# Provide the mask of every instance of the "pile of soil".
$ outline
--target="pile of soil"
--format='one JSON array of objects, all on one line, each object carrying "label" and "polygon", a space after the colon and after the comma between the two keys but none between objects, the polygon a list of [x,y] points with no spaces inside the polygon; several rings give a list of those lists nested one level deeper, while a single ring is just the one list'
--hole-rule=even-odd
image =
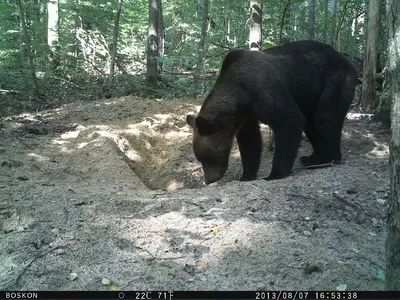
[{"label": "pile of soil", "polygon": [[[242,161],[236,145],[232,152],[229,169],[223,181],[204,187],[201,166],[194,157],[191,144],[191,129],[185,122],[185,114],[197,112],[200,104],[192,100],[162,100],[125,97],[116,99],[72,103],[59,108],[32,114],[22,114],[0,119],[0,290],[312,290],[383,290],[384,284],[387,197],[389,188],[388,151],[389,132],[376,124],[353,116],[345,123],[342,147],[344,164],[328,168],[311,170],[303,169],[297,159],[293,175],[285,179],[269,182],[265,181],[239,182]],[[266,177],[270,171],[272,155],[268,150],[270,133],[267,127],[263,126],[263,158],[259,176]],[[310,154],[310,144],[304,140],[298,156]]]}]

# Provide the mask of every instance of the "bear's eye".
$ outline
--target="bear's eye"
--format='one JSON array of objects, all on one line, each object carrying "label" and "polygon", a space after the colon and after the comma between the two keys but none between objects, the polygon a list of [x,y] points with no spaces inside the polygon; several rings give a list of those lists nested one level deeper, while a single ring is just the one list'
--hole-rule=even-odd
[{"label": "bear's eye", "polygon": [[195,120],[195,123],[198,129],[199,133],[199,134],[203,136],[208,135],[215,133],[216,129],[213,123],[209,121],[203,117],[202,116],[198,116]]},{"label": "bear's eye", "polygon": [[207,154],[198,155],[196,154],[197,161],[198,159],[202,164],[206,163],[207,164],[213,165],[213,164],[217,163],[217,161],[215,157],[211,155]]}]

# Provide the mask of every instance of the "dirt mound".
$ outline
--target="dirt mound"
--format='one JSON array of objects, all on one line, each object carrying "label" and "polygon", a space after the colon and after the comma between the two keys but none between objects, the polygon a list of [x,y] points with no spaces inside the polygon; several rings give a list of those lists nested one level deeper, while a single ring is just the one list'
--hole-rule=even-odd
[{"label": "dirt mound", "polygon": [[[40,113],[11,116],[0,120],[0,284],[1,290],[106,290],[110,289],[133,290],[309,290],[313,289],[332,290],[345,287],[349,290],[378,290],[384,287],[386,220],[386,200],[388,196],[388,132],[367,120],[347,120],[343,135],[344,164],[325,169],[305,170],[296,159],[294,175],[284,179],[270,182],[263,181],[237,182],[241,172],[240,154],[234,146],[228,171],[223,180],[210,186],[204,187],[201,166],[195,159],[191,146],[191,128],[185,124],[185,115],[199,110],[199,103],[192,101],[153,100],[126,97],[85,103],[79,102]],[[262,126],[264,151],[259,177],[268,176],[272,155],[267,149],[269,142],[268,127]],[[299,155],[310,153],[309,142],[303,141]],[[103,277],[109,279],[113,286],[102,284]]]}]

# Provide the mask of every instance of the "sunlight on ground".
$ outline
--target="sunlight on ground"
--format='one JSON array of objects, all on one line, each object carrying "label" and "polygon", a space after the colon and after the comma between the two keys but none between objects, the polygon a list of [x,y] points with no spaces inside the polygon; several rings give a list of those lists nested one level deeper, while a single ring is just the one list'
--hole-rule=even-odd
[{"label": "sunlight on ground", "polygon": [[166,187],[166,190],[169,191],[181,189],[183,189],[185,185],[184,182],[179,182],[175,180],[173,180],[169,182]]},{"label": "sunlight on ground", "polygon": [[70,139],[77,138],[80,132],[81,131],[68,131],[70,132],[66,132],[62,134],[61,134],[60,138],[63,139]]},{"label": "sunlight on ground", "polygon": [[[75,103],[58,108],[34,114],[27,113],[12,117],[10,122],[17,130],[21,128],[33,137],[40,139],[46,135],[50,136],[50,141],[47,145],[54,157],[65,155],[66,160],[83,160],[79,167],[89,174],[95,168],[101,169],[100,165],[104,163],[112,165],[115,159],[115,168],[129,167],[127,173],[132,172],[151,189],[158,189],[175,190],[187,187],[197,187],[203,175],[200,164],[196,161],[192,151],[190,138],[192,134],[192,128],[185,123],[185,115],[199,112],[201,105],[194,106],[192,99],[187,103],[150,99],[138,99],[130,97],[123,97],[118,99],[111,99],[107,102],[101,101],[96,101],[85,103]],[[160,102],[164,102],[166,109],[156,109]],[[36,160],[49,160],[44,157],[36,156]],[[121,158],[126,162],[121,164]],[[83,168],[88,163],[88,169]]]},{"label": "sunlight on ground", "polygon": [[30,153],[27,155],[36,159],[36,160],[40,162],[44,161],[48,161],[51,160],[47,157],[45,157],[35,153]]},{"label": "sunlight on ground", "polygon": [[127,126],[129,127],[133,127],[133,128],[125,130],[125,133],[132,135],[140,135],[141,132],[139,128],[136,128],[136,124],[132,124],[132,125]]},{"label": "sunlight on ground", "polygon": [[373,150],[368,153],[368,156],[372,158],[388,158],[389,156],[389,146],[382,143],[377,143],[379,142],[374,141],[375,146]]},{"label": "sunlight on ground", "polygon": [[[179,143],[191,135],[191,129],[186,126],[181,128],[177,125],[182,123],[182,116],[170,113],[166,114],[157,113],[149,117],[145,117],[136,123],[118,127],[114,126],[100,124],[80,126],[74,131],[63,132],[58,139],[53,140],[53,143],[59,146],[61,151],[67,153],[71,153],[77,149],[81,149],[86,147],[93,142],[99,141],[97,137],[104,137],[112,140],[123,154],[131,161],[136,164],[140,164],[140,169],[136,170],[141,174],[141,168],[158,170],[164,169],[171,159],[171,153],[174,147],[179,147]],[[186,183],[182,180],[173,180],[164,183],[167,190],[174,190],[184,188]],[[116,103],[114,102],[107,105]]]},{"label": "sunlight on ground", "polygon": [[359,113],[348,113],[346,117],[349,120],[360,120],[365,119],[372,120],[374,114]]}]

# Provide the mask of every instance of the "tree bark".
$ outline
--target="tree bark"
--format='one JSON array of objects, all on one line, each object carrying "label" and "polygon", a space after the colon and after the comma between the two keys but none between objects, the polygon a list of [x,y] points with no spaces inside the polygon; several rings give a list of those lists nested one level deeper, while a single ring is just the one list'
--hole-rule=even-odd
[{"label": "tree bark", "polygon": [[250,50],[256,51],[260,51],[261,50],[262,40],[262,1],[260,0],[250,0],[251,15],[248,21],[249,27],[250,27],[249,42],[249,46]]},{"label": "tree bark", "polygon": [[324,0],[324,25],[323,38],[323,42],[326,43],[327,43],[328,28],[328,21],[329,21],[328,17],[329,13],[328,8],[328,0]]},{"label": "tree bark", "polygon": [[225,42],[229,43],[231,39],[230,37],[231,33],[231,14],[230,1],[227,1],[226,10],[228,11],[225,11],[225,4],[224,7],[224,17],[225,15],[224,24]]},{"label": "tree bark", "polygon": [[308,6],[309,4],[308,11],[308,37],[310,40],[314,40],[315,38],[315,0],[308,0]]},{"label": "tree bark", "polygon": [[[79,45],[78,32],[80,25],[80,20],[78,12],[75,12],[74,21],[74,38],[73,53],[72,64],[76,69],[78,65],[78,58],[80,50]],[[75,0],[75,6],[78,7],[79,5],[79,0]]]},{"label": "tree bark", "polygon": [[23,4],[21,0],[17,0],[17,5],[19,8],[20,12],[21,24],[24,34],[24,40],[30,67],[32,79],[34,84],[34,91],[35,95],[39,100],[40,96],[39,87],[38,81],[36,75],[36,67],[33,56],[32,51],[31,42],[30,38],[26,24],[25,16],[26,16],[25,10]]},{"label": "tree bark", "polygon": [[211,17],[209,14],[209,0],[204,0],[203,14],[202,25],[201,36],[199,41],[198,46],[197,62],[195,70],[195,82],[196,86],[200,91],[201,97],[204,98],[205,92],[204,75],[206,51],[207,49],[207,37],[209,29]]},{"label": "tree bark", "polygon": [[60,61],[59,32],[59,0],[50,0],[47,5],[48,19],[48,27],[47,34],[48,46],[50,51],[50,55],[49,60],[52,67],[55,71],[60,65]]},{"label": "tree bark", "polygon": [[115,60],[117,52],[117,47],[119,30],[120,18],[122,7],[123,0],[118,0],[117,6],[117,10],[114,27],[114,31],[112,47],[111,59],[110,68],[110,75],[109,81],[111,85],[114,85],[114,78],[115,64]]},{"label": "tree bark", "polygon": [[[279,37],[279,45],[285,44],[286,43],[290,41],[288,33],[289,25],[290,22],[289,21],[291,0],[287,0],[286,4],[282,13],[281,23]],[[285,32],[285,37],[283,37],[283,33]]]},{"label": "tree bark", "polygon": [[380,5],[379,0],[369,0],[368,13],[368,21],[367,38],[363,71],[363,79],[361,99],[360,107],[366,111],[370,111],[376,108],[377,105],[376,100],[376,89],[375,80],[376,72],[377,50],[378,45],[379,25],[379,11]]},{"label": "tree bark", "polygon": [[[159,2],[159,18],[158,31],[159,29],[158,35],[159,39],[158,52],[158,57],[162,58],[163,56],[164,58],[165,40],[165,28],[164,24],[163,11],[162,0],[158,0]],[[161,71],[163,66],[163,62],[159,62],[159,70]]]},{"label": "tree bark", "polygon": [[387,23],[389,35],[389,50],[388,54],[390,79],[390,97],[392,105],[392,118],[391,122],[392,132],[392,138],[390,144],[390,190],[388,216],[388,235],[386,245],[386,290],[400,290],[400,197],[400,22],[399,18],[400,14],[400,1],[396,0],[387,0],[386,4],[387,18]]},{"label": "tree bark", "polygon": [[332,0],[331,3],[331,8],[330,12],[331,22],[330,39],[331,39],[330,44],[333,46],[335,46],[335,39],[336,33],[335,35],[336,19],[337,1],[338,0]]},{"label": "tree bark", "polygon": [[146,78],[147,82],[151,88],[157,88],[157,64],[158,46],[159,18],[159,0],[149,0],[149,19],[148,36],[147,65],[147,69]]}]

